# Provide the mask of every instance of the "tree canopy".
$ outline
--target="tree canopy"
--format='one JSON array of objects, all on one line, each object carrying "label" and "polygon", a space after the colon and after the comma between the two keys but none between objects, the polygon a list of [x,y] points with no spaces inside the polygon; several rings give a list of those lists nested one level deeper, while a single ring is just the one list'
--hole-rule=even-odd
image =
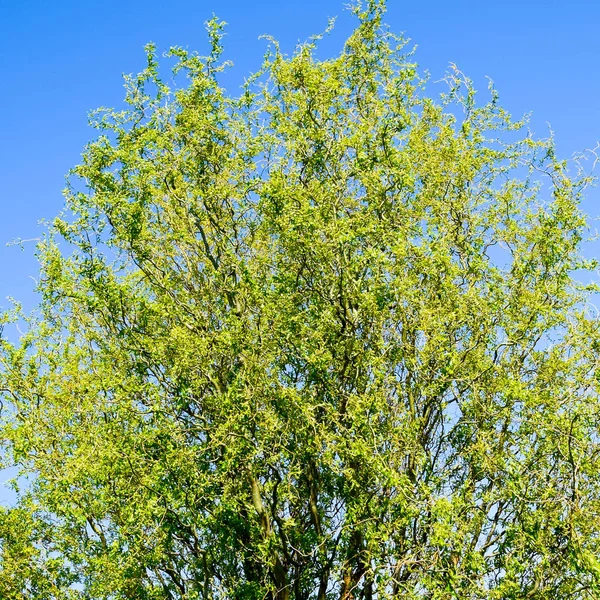
[{"label": "tree canopy", "polygon": [[[451,69],[446,93],[432,98],[405,42],[383,25],[384,4],[375,0],[353,8],[358,24],[337,57],[317,59],[318,35],[286,57],[272,39],[263,65],[236,95],[221,86],[223,23],[214,18],[207,24],[211,49],[207,57],[172,47],[173,75],[164,76],[154,46],[147,46],[147,68],[128,79],[125,110],[101,110],[92,117],[99,132],[72,173],[64,213],[52,223],[39,247],[41,304],[18,343],[2,339],[1,363],[3,464],[19,467],[17,502],[0,510],[0,597],[9,600],[373,599],[593,599],[600,595],[599,319],[591,303],[595,288],[581,283],[593,265],[581,255],[587,220],[578,205],[591,178],[555,157],[553,139],[537,139],[502,109],[493,87],[480,103],[468,78]],[[5,325],[20,316],[7,312]]]}]

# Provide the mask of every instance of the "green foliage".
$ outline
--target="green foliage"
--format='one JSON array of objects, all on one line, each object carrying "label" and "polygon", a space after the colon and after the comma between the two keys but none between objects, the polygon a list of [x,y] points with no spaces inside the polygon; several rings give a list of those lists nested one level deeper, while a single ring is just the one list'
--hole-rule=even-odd
[{"label": "green foliage", "polygon": [[488,103],[479,104],[470,82],[452,70],[446,95],[430,98],[403,41],[382,25],[383,2],[354,7],[359,23],[337,58],[316,59],[318,36],[286,58],[273,41],[262,68],[236,97],[220,87],[222,22],[209,21],[210,54],[205,58],[176,47],[169,52],[176,75],[170,87],[161,79],[154,47],[148,46],[148,68],[127,80],[126,111],[101,110],[92,118],[101,135],[88,145],[66,193],[67,209],[40,246],[42,307],[18,345],[3,341],[2,366],[4,460],[31,477],[16,506],[0,512],[0,594],[2,598],[111,600],[282,599],[592,599],[600,596],[600,511],[598,378],[599,321],[590,308],[590,291],[577,284],[575,271],[590,268],[579,253],[586,222],[577,205],[589,178],[570,174],[555,156],[552,140],[535,140],[501,108],[494,90]]}]

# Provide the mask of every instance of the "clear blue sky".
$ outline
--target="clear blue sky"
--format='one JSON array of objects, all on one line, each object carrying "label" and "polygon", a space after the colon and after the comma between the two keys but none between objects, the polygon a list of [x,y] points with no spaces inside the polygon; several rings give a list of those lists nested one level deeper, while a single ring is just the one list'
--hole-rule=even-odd
[{"label": "clear blue sky", "polygon": [[[25,244],[25,250],[4,245],[15,238],[35,238],[43,232],[37,221],[55,216],[61,208],[65,172],[78,162],[84,144],[95,134],[87,125],[87,111],[101,105],[118,107],[123,95],[121,74],[144,68],[143,44],[153,40],[161,51],[172,45],[181,45],[202,51],[206,49],[203,23],[214,13],[228,22],[225,55],[236,64],[229,76],[234,91],[245,75],[258,67],[266,44],[257,37],[265,32],[279,39],[284,49],[291,52],[296,42],[324,29],[330,16],[339,15],[337,28],[324,44],[324,52],[338,52],[354,21],[343,8],[344,0],[304,0],[296,3],[283,0],[119,0],[55,0],[0,0],[0,65],[2,88],[0,103],[0,305],[7,306],[6,295],[15,296],[31,309],[35,300],[32,290],[37,272],[33,244]],[[486,76],[493,78],[505,106],[516,116],[533,110],[532,129],[541,136],[547,134],[547,121],[554,130],[560,154],[567,156],[600,140],[599,68],[600,50],[600,2],[596,0],[423,0],[419,1],[389,0],[387,22],[397,31],[403,31],[418,47],[416,58],[422,68],[431,71],[433,81],[443,75],[449,63],[454,62],[484,91],[487,85]],[[597,215],[596,199],[600,197],[596,189],[585,206]]]}]

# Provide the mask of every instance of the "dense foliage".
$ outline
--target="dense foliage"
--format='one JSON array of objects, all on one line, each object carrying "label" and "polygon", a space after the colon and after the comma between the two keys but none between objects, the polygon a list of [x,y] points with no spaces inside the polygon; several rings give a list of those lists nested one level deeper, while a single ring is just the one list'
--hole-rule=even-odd
[{"label": "dense foliage", "polygon": [[328,599],[592,599],[600,596],[600,518],[598,360],[600,328],[579,270],[591,268],[579,251],[587,222],[577,206],[588,180],[554,157],[552,140],[535,140],[501,108],[492,88],[488,103],[478,103],[469,80],[452,70],[446,95],[430,98],[403,41],[382,25],[382,3],[354,6],[358,26],[335,59],[316,59],[317,37],[286,58],[273,40],[262,68],[235,97],[220,87],[222,23],[208,23],[212,52],[205,58],[174,47],[175,74],[169,86],[162,80],[153,46],[148,48],[148,68],[127,80],[126,111],[101,110],[94,119],[100,136],[89,144],[66,192],[67,207],[39,247],[41,305],[18,344],[3,340],[2,365],[4,462],[20,468],[18,503],[0,510],[0,595],[3,599],[182,600],[217,598]]}]

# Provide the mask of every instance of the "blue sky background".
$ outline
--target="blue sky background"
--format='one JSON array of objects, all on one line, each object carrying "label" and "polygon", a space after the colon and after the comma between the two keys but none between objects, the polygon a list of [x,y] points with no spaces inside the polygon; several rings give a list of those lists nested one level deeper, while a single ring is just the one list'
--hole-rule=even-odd
[{"label": "blue sky background", "polygon": [[[122,73],[136,72],[144,67],[143,45],[152,40],[162,52],[173,44],[203,51],[207,48],[203,23],[214,13],[228,22],[225,56],[236,64],[226,77],[233,93],[246,75],[258,68],[267,43],[257,38],[264,33],[279,39],[284,50],[291,53],[296,42],[325,29],[328,17],[339,16],[335,30],[323,43],[323,54],[337,53],[354,23],[341,0],[291,2],[284,0],[105,0],[101,2],[93,0],[0,0],[0,68],[2,88],[0,101],[0,306],[8,307],[7,295],[22,300],[27,310],[35,305],[33,289],[37,271],[33,243],[7,247],[10,240],[36,238],[44,231],[37,221],[54,217],[61,209],[65,173],[78,162],[84,144],[96,134],[87,125],[87,111],[100,106],[119,106],[123,98]],[[486,75],[493,79],[505,107],[516,116],[533,110],[531,129],[540,136],[546,136],[548,122],[554,131],[560,155],[567,157],[600,141],[599,65],[600,53],[600,3],[596,0],[422,0],[418,1],[388,0],[387,21],[396,32],[403,31],[418,47],[415,60],[437,81],[452,61],[473,80],[485,98]],[[599,190],[589,192],[586,209],[596,216]]]}]

